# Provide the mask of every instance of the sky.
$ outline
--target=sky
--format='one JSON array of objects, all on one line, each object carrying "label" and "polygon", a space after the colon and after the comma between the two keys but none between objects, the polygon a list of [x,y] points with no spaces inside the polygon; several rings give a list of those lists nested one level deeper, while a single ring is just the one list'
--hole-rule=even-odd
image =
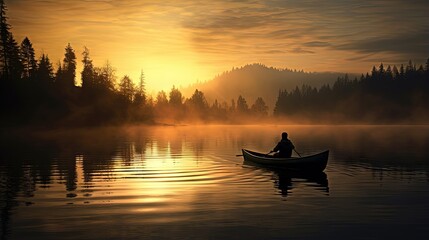
[{"label": "sky", "polygon": [[38,57],[43,53],[47,54],[56,67],[58,62],[64,58],[65,47],[69,43],[75,49],[79,64],[78,69],[80,75],[83,48],[88,47],[95,66],[102,66],[108,61],[115,68],[118,78],[128,75],[137,83],[143,70],[148,91],[170,90],[172,86],[185,87],[192,83],[206,81],[225,71],[251,63],[261,63],[269,66],[310,71],[328,71],[356,73],[368,73],[373,66],[406,63],[410,60],[419,64],[425,63],[429,55],[429,1],[425,0],[238,0],[201,1],[191,0],[72,0],[5,0],[8,10],[7,14],[15,39],[20,43],[25,36],[30,39]]}]

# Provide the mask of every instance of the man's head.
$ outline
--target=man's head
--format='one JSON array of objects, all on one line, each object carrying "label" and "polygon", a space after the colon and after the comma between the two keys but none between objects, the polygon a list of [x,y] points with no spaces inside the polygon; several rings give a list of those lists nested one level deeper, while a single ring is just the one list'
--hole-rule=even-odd
[{"label": "man's head", "polygon": [[282,139],[287,139],[288,138],[288,134],[285,132],[283,132],[282,135]]}]

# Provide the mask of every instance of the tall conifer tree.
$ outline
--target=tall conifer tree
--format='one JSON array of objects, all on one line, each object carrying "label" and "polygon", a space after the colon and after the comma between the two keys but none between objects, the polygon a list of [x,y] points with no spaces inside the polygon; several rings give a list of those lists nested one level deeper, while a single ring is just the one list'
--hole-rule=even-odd
[{"label": "tall conifer tree", "polygon": [[82,87],[84,90],[93,89],[95,82],[94,71],[94,67],[92,61],[89,56],[89,49],[85,47],[84,48],[84,52],[82,53],[83,59],[82,61],[83,65],[83,69],[81,73],[82,85]]},{"label": "tall conifer tree", "polygon": [[1,78],[9,80],[15,80],[21,78],[22,67],[21,62],[19,56],[19,48],[17,43],[13,37],[13,35],[10,31],[11,28],[7,21],[6,13],[7,9],[6,4],[5,6],[4,0],[0,0],[0,58]]},{"label": "tall conifer tree", "polygon": [[22,42],[20,48],[20,55],[23,69],[22,74],[22,78],[27,79],[32,78],[36,69],[37,65],[37,63],[35,59],[35,53],[34,49],[30,40],[26,37]]},{"label": "tall conifer tree", "polygon": [[63,62],[63,66],[62,81],[61,85],[67,89],[72,89],[75,85],[75,80],[76,62],[76,58],[75,53],[69,42],[65,49],[65,53]]}]

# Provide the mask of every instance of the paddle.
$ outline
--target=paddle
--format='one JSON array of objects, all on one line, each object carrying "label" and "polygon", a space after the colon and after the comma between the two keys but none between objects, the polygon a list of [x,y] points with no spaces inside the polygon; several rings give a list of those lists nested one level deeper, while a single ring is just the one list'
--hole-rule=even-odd
[{"label": "paddle", "polygon": [[[240,157],[244,155],[240,154],[238,155],[236,155],[236,157]],[[274,151],[270,151],[269,153],[265,154],[267,156]]]},{"label": "paddle", "polygon": [[297,156],[301,157],[301,156],[294,148],[293,150],[299,155]]}]

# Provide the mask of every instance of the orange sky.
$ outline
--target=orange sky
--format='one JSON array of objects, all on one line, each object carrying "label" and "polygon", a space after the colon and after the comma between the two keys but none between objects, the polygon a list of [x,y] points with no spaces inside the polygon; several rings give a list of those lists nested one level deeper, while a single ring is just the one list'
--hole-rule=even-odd
[{"label": "orange sky", "polygon": [[406,63],[410,59],[418,63],[424,63],[429,56],[429,2],[424,0],[394,0],[388,1],[350,0],[346,1],[334,0],[321,1],[311,0],[299,0],[205,1],[185,0],[181,1],[101,0],[6,0],[9,20],[16,40],[20,43],[26,35],[31,40],[38,56],[42,53],[47,53],[54,64],[63,59],[65,45],[70,43],[75,50],[79,61],[78,71],[81,71],[81,55],[84,46],[88,47],[95,65],[100,67],[108,60],[117,70],[118,79],[127,74],[137,83],[142,68],[145,74],[148,92],[153,92],[163,89],[168,91],[172,86],[183,87],[197,81],[206,81],[226,70],[255,62],[281,68],[303,69],[307,71],[339,71],[360,73],[369,71],[373,65]]}]

